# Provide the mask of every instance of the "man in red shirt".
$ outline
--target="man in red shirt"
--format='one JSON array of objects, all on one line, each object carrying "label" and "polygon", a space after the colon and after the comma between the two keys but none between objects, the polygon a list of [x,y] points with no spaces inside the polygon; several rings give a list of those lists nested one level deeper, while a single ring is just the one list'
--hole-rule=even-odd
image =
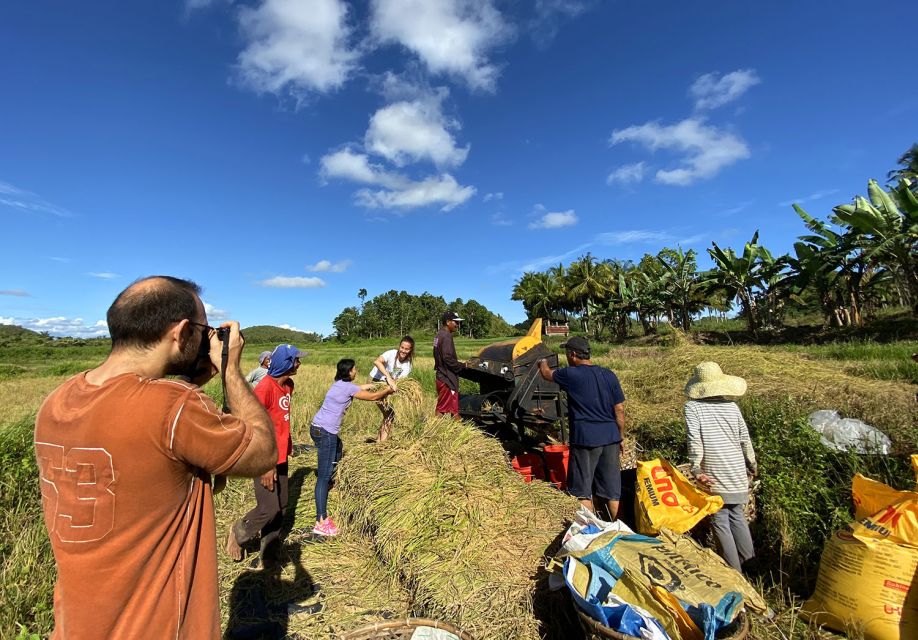
[{"label": "man in red shirt", "polygon": [[276,466],[254,481],[256,506],[231,526],[226,538],[226,551],[234,560],[239,561],[244,557],[242,546],[260,535],[260,557],[262,565],[266,567],[273,545],[279,541],[280,531],[288,499],[288,457],[292,450],[292,441],[290,433],[290,409],[294,383],[291,377],[297,374],[300,359],[308,354],[289,344],[282,344],[277,346],[271,355],[268,373],[254,389],[255,394],[270,416],[274,426],[278,455]]},{"label": "man in red shirt", "polygon": [[[112,342],[111,353],[99,367],[74,376],[50,394],[36,416],[35,441],[44,516],[57,567],[54,601],[55,628],[51,638],[133,638],[220,639],[216,539],[211,474],[257,477],[273,466],[277,457],[270,419],[245,381],[239,363],[244,342],[236,322],[226,322],[229,358],[225,370],[227,402],[234,414],[223,414],[199,387],[220,369],[222,346],[216,330],[209,327],[197,284],[166,275],[137,280],[119,295],[108,310],[107,319]],[[168,375],[184,375],[190,382],[173,379]]]}]

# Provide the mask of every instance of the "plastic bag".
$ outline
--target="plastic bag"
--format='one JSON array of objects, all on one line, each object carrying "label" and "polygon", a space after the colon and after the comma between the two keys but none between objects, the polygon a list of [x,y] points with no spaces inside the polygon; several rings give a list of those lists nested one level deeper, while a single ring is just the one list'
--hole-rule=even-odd
[{"label": "plastic bag", "polygon": [[706,516],[717,512],[723,505],[723,499],[719,496],[711,495],[700,490],[667,460],[658,458],[650,461],[639,461],[637,469],[637,499],[635,505],[637,525],[640,534],[653,535],[665,528],[678,534],[685,533]]},{"label": "plastic bag", "polygon": [[850,418],[841,418],[836,410],[820,410],[811,413],[808,419],[811,426],[822,435],[820,439],[823,445],[838,451],[846,451],[851,449],[861,454],[875,454],[888,455],[891,448],[891,441],[884,433],[872,426],[858,419]]}]

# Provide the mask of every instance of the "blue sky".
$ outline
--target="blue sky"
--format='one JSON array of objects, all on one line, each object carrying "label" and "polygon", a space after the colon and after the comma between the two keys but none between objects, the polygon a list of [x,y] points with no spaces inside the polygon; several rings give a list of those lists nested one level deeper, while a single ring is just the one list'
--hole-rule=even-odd
[{"label": "blue sky", "polygon": [[703,254],[711,242],[739,247],[758,227],[763,243],[775,253],[787,251],[803,228],[789,204],[798,200],[816,217],[865,190],[868,177],[882,179],[918,135],[918,90],[907,68],[914,57],[914,4],[907,2],[646,3],[633,0],[369,0],[150,1],[134,3],[4,3],[0,8],[0,209],[5,241],[0,259],[0,320],[59,335],[104,335],[105,310],[120,290],[138,276],[165,273],[193,279],[203,286],[210,319],[281,325],[328,334],[334,317],[365,287],[371,296],[392,289],[477,300],[514,323],[525,318],[521,305],[508,297],[521,272],[570,261],[589,251],[599,258],[635,259],[676,243]]}]

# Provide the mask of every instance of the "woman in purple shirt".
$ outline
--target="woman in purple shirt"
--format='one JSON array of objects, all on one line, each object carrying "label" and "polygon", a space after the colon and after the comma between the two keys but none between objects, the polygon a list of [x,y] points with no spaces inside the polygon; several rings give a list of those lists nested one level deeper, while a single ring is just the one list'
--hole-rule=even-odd
[{"label": "woman in purple shirt", "polygon": [[341,359],[336,366],[335,381],[327,393],[321,407],[314,417],[310,429],[310,434],[316,446],[318,454],[317,477],[315,489],[315,499],[317,515],[313,533],[324,536],[334,536],[338,534],[338,528],[327,512],[327,501],[330,482],[336,466],[342,455],[342,443],[339,436],[339,431],[345,414],[353,399],[372,401],[379,400],[394,392],[389,386],[374,392],[369,391],[375,384],[359,385],[352,383],[358,373],[354,359]]}]

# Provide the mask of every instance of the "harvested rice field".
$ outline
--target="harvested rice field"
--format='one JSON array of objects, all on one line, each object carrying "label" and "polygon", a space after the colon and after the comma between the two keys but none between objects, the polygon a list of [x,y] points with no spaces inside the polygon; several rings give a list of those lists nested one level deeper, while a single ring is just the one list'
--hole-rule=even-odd
[{"label": "harvested rice field", "polygon": [[[290,501],[279,565],[267,570],[251,566],[258,549],[239,564],[219,553],[222,623],[228,638],[278,637],[332,639],[374,622],[420,616],[452,622],[479,640],[579,638],[580,632],[567,599],[547,590],[546,558],[554,552],[578,502],[543,482],[526,483],[510,466],[501,443],[467,423],[434,418],[432,358],[418,357],[414,374],[391,399],[397,418],[392,438],[381,444],[366,441],[375,437],[382,416],[373,402],[354,401],[342,428],[344,454],[328,506],[343,533],[334,539],[313,536],[316,455],[308,434],[308,426],[332,381],[334,357],[351,355],[346,347],[324,344],[313,365],[308,358],[297,374],[292,410],[295,455],[290,461]],[[838,637],[803,624],[795,616],[814,574],[823,539],[848,516],[846,486],[854,468],[901,486],[909,478],[895,460],[844,462],[814,455],[818,442],[799,430],[800,416],[815,408],[833,408],[885,430],[898,453],[914,452],[918,438],[915,384],[864,377],[843,363],[770,347],[711,347],[684,343],[673,346],[597,348],[594,360],[617,371],[625,392],[628,429],[642,451],[666,454],[680,464],[682,388],[694,363],[710,359],[719,362],[727,373],[744,376],[750,385],[744,409],[765,466],[776,470],[758,498],[759,516],[752,530],[768,565],[753,580],[778,614],[773,621],[753,620],[753,636],[765,639]],[[10,604],[0,616],[0,636],[15,635],[21,627],[44,635],[50,631],[50,581],[53,563],[43,537],[37,490],[18,497],[4,530],[3,599]],[[0,394],[10,399],[2,427],[21,426],[36,409],[43,395],[23,393],[26,388],[50,389],[62,378],[0,379]],[[230,524],[255,504],[251,480],[233,479],[215,499],[219,545]],[[801,456],[819,460],[812,473],[826,478],[823,494],[808,475],[793,475],[802,469]],[[35,578],[26,590],[20,568],[28,555]],[[457,342],[461,358],[475,354],[480,345]],[[358,364],[362,380],[371,359],[360,354]],[[795,504],[815,496],[826,505]],[[7,545],[15,533],[30,544]],[[219,382],[211,381],[206,391],[219,396]],[[770,502],[775,495],[789,495],[785,503]]]}]

